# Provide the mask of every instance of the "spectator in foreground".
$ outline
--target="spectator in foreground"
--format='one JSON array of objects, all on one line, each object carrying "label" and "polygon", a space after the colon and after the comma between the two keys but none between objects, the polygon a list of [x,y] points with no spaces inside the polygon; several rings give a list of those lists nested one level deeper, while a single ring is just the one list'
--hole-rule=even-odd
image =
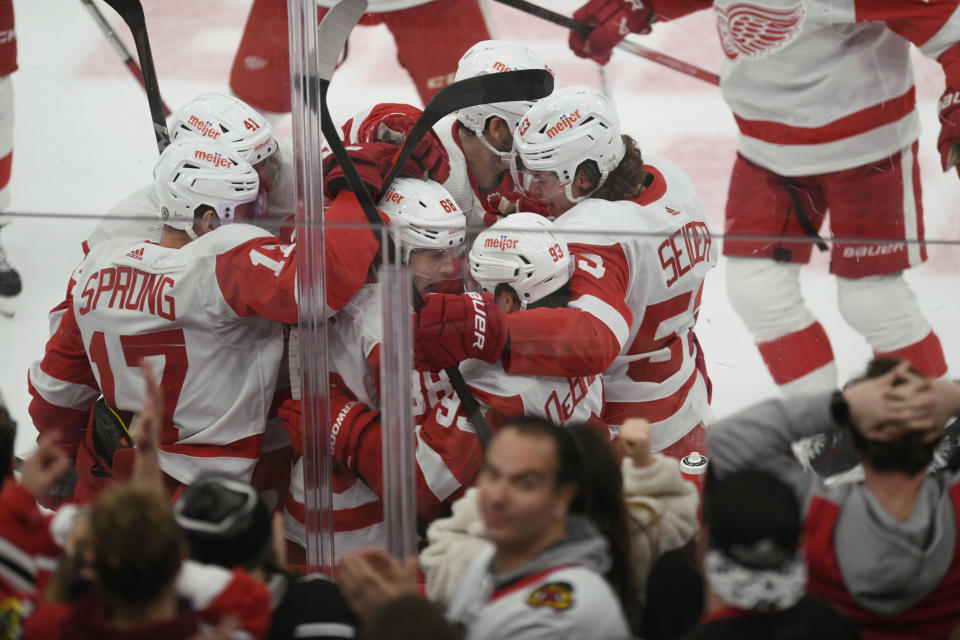
[{"label": "spectator in foreground", "polygon": [[[501,638],[565,638],[618,639],[631,637],[616,591],[604,577],[612,563],[608,543],[588,517],[572,512],[571,505],[588,486],[581,480],[582,469],[590,464],[567,428],[558,428],[542,418],[522,417],[506,421],[493,437],[486,451],[484,466],[478,478],[479,508],[487,541],[477,545],[469,533],[463,533],[465,546],[456,548],[455,565],[463,577],[447,608],[447,620],[464,628],[467,640],[491,640]],[[342,559],[338,579],[350,601],[361,614],[416,590],[414,563],[404,564],[381,550],[366,550]],[[461,559],[468,554],[472,559],[463,571]],[[614,557],[612,561],[627,565],[627,557]],[[585,432],[597,433],[584,425]]]},{"label": "spectator in foreground", "polygon": [[[270,623],[270,593],[241,570],[232,572],[183,560],[181,539],[169,503],[162,492],[157,452],[163,405],[162,393],[147,365],[140,365],[148,382],[146,400],[136,431],[137,448],[134,469],[135,482],[117,485],[93,503],[86,518],[85,559],[93,585],[74,602],[40,602],[25,621],[23,637],[27,640],[85,639],[128,640],[223,638],[234,631],[247,637],[262,637]],[[45,550],[60,544],[53,534],[59,515],[52,519],[40,513],[35,500],[45,494],[70,464],[67,454],[55,444],[53,436],[39,439],[36,453],[24,462],[20,483],[7,480],[0,498],[0,513],[9,545],[0,547],[0,565],[12,556],[35,568],[40,543]]]},{"label": "spectator in foreground", "polygon": [[[931,381],[911,370],[907,362],[880,358],[869,365],[865,377],[839,392],[763,402],[715,424],[708,434],[712,466],[720,476],[745,468],[764,468],[777,474],[792,487],[803,508],[810,590],[855,622],[866,640],[895,638],[928,639],[947,637],[960,622],[960,535],[960,473],[948,472],[929,477],[927,469],[947,421],[960,411],[960,387],[945,381]],[[790,444],[802,438],[849,428],[866,474],[862,482],[827,487],[814,475],[804,473],[790,455]]]},{"label": "spectator in foreground", "polygon": [[690,640],[737,638],[741,640],[791,640],[810,639],[853,640],[859,638],[855,625],[818,599],[806,593],[806,566],[799,548],[802,523],[799,503],[791,488],[769,472],[745,470],[729,474],[721,481],[708,483],[704,496],[703,520],[706,545],[703,564],[707,585],[705,614],[697,627],[684,637]]},{"label": "spectator in foreground", "polygon": [[[635,596],[631,598],[623,588],[615,588],[620,596],[629,619],[636,620],[645,596],[642,587],[652,564],[660,554],[683,545],[693,539],[698,529],[697,510],[699,502],[695,486],[682,478],[677,459],[650,451],[650,424],[640,419],[628,419],[620,429],[619,442],[626,455],[619,466],[608,442],[598,440],[589,428],[572,427],[568,430],[591,463],[587,476],[595,479],[584,493],[600,493],[604,500],[588,500],[581,494],[572,506],[573,510],[601,523],[601,529],[631,562],[617,563],[618,576],[630,571],[629,582]],[[433,522],[427,532],[429,545],[421,552],[420,561],[426,577],[427,595],[431,600],[445,604],[451,600],[470,561],[487,545],[479,503],[479,489],[474,488],[454,504],[452,516]],[[619,501],[623,504],[629,541],[617,542],[620,526],[610,526],[618,517],[614,502]],[[612,585],[627,583],[628,577],[607,576]]]},{"label": "spectator in foreground", "polygon": [[[586,463],[567,429],[559,429],[541,418],[524,417],[506,421],[490,442],[478,480],[479,502],[489,545],[471,561],[447,611],[448,619],[465,627],[468,640],[521,637],[588,637],[598,639],[629,638],[630,633],[616,593],[604,577],[612,562],[607,542],[588,517],[569,512],[579,493],[587,490],[579,475]],[[613,562],[626,563],[628,558],[613,558]]]},{"label": "spectator in foreground", "polygon": [[266,640],[342,638],[356,636],[357,620],[337,586],[323,575],[300,576],[284,570],[279,559],[283,555],[277,544],[283,544],[282,520],[276,516],[272,527],[270,514],[263,500],[252,486],[226,474],[209,474],[200,477],[181,494],[174,507],[176,521],[187,539],[190,559],[230,569],[240,565],[259,582],[267,586],[272,593],[273,619]]}]

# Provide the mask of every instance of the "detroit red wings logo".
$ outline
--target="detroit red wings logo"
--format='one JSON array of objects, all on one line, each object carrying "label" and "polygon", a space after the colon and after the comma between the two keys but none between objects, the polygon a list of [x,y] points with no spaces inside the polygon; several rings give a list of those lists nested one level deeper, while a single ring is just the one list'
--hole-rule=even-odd
[{"label": "detroit red wings logo", "polygon": [[726,8],[715,7],[719,35],[725,53],[732,61],[741,56],[754,59],[762,57],[783,47],[799,33],[806,12],[802,3],[788,9],[776,9],[738,2]]}]

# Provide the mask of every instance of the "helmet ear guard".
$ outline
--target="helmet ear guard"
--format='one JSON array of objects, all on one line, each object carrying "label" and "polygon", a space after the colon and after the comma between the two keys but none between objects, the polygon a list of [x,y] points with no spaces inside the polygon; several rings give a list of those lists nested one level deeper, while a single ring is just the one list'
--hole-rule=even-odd
[{"label": "helmet ear guard", "polygon": [[[518,181],[521,166],[529,170],[554,172],[565,185],[565,195],[572,202],[581,202],[602,186],[611,172],[618,166],[627,151],[621,135],[619,118],[613,106],[607,98],[592,88],[575,86],[560,89],[537,103],[523,116],[514,135],[514,149],[511,155],[511,168],[518,185],[523,189],[523,180]],[[601,175],[596,185],[587,193],[575,197],[572,190],[578,167],[587,160],[595,161]]]},{"label": "helmet ear guard", "polygon": [[536,213],[520,212],[508,216],[482,232],[475,239],[469,255],[470,271],[472,277],[483,291],[495,293],[500,285],[509,285],[516,294],[523,308],[539,301],[566,285],[573,273],[574,263],[565,240],[550,220]]}]

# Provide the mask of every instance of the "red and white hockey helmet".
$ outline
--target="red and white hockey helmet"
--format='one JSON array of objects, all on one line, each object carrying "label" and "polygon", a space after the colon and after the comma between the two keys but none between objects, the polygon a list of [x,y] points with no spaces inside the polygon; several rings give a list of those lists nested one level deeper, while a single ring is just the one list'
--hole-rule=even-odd
[{"label": "red and white hockey helmet", "polygon": [[[455,79],[456,81],[488,74],[523,69],[545,69],[553,75],[553,71],[541,57],[525,46],[514,42],[498,40],[489,40],[479,42],[466,51],[459,61]],[[475,133],[480,141],[491,151],[506,158],[507,154],[494,148],[483,135],[484,128],[491,117],[500,117],[506,122],[511,132],[515,130],[521,118],[531,107],[535,101],[513,101],[473,106],[461,109],[456,112],[458,121],[465,127]]]},{"label": "red and white hockey helmet", "polygon": [[470,273],[483,291],[495,293],[497,285],[508,284],[514,289],[523,308],[562,288],[569,281],[574,269],[574,263],[565,240],[550,220],[536,213],[520,212],[508,216],[483,231],[474,241],[469,255]]},{"label": "red and white hockey helmet", "polygon": [[516,185],[530,197],[530,183],[536,179],[536,172],[552,172],[556,174],[570,202],[578,202],[588,197],[588,193],[575,198],[572,192],[572,185],[578,165],[590,159],[597,163],[601,176],[595,189],[602,186],[610,172],[618,166],[626,151],[621,135],[619,118],[610,100],[594,89],[581,86],[562,88],[536,103],[522,118],[514,135],[514,150],[511,156],[511,171]]},{"label": "red and white hockey helmet", "polygon": [[465,238],[466,218],[448,191],[434,180],[423,180],[407,177],[398,177],[381,198],[377,207],[390,218],[390,234],[401,250],[402,259],[406,262],[412,250],[425,249],[440,250],[454,248],[462,244]]},{"label": "red and white hockey helmet", "polygon": [[161,206],[160,215],[166,225],[190,232],[194,221],[194,213],[197,207],[205,204],[216,211],[222,223],[233,222],[237,206],[256,200],[259,189],[259,179],[256,170],[240,154],[223,144],[206,138],[184,137],[174,141],[163,151],[154,169],[154,188]]},{"label": "red and white hockey helmet", "polygon": [[272,134],[272,125],[265,117],[244,102],[233,96],[214,93],[204,93],[180,108],[172,117],[169,127],[172,139],[176,140],[183,136],[194,136],[207,137],[229,146],[251,164],[256,164],[276,152],[278,144]]}]

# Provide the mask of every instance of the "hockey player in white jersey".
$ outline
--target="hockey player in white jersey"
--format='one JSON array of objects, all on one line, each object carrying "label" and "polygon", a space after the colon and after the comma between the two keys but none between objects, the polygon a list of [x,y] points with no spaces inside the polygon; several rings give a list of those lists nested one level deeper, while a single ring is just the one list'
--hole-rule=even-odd
[{"label": "hockey player in white jersey", "polygon": [[[580,377],[603,372],[606,403],[603,418],[608,425],[620,425],[627,416],[645,417],[653,425],[652,448],[680,458],[693,450],[704,451],[705,421],[709,420],[709,383],[702,353],[693,329],[699,309],[704,277],[717,261],[701,203],[688,176],[674,164],[662,158],[643,158],[633,139],[620,133],[619,120],[608,99],[592,89],[570,86],[538,102],[522,119],[514,136],[516,183],[531,197],[545,203],[560,233],[573,233],[569,247],[577,262],[570,284],[570,301],[565,309],[528,309],[506,316],[507,333],[497,333],[500,323],[490,321],[483,341],[474,338],[472,305],[462,295],[428,295],[424,308],[415,316],[414,335],[419,367],[435,370],[469,358],[502,362],[507,373]],[[497,313],[494,305],[484,306],[487,316]]]},{"label": "hockey player in white jersey", "polygon": [[[508,170],[509,153],[512,147],[513,132],[522,116],[532,105],[532,101],[516,101],[473,106],[462,109],[437,123],[435,131],[449,160],[449,173],[441,175],[431,172],[431,177],[443,183],[466,216],[468,229],[479,229],[492,223],[504,215],[517,211],[518,203],[524,211],[540,210],[539,204],[523,199],[514,186]],[[554,73],[543,58],[522,44],[499,40],[486,40],[473,45],[460,59],[455,79],[459,81],[488,74],[521,69],[542,69]],[[419,111],[407,105],[384,103],[360,113],[343,125],[345,140],[354,143],[368,143],[376,140],[400,144],[406,131],[419,115]],[[423,167],[430,169],[431,162]]]},{"label": "hockey player in white jersey", "polygon": [[[939,106],[941,129],[937,144],[944,172],[958,165],[960,142],[960,7],[955,0],[838,0],[645,0],[590,0],[574,16],[596,26],[587,39],[571,36],[572,49],[605,64],[611,48],[629,32],[649,33],[653,16],[674,19],[700,9],[713,8],[724,53],[721,89],[740,131],[726,210],[726,232],[743,236],[724,241],[729,298],[750,331],[775,383],[788,395],[835,388],[838,372],[827,333],[804,302],[799,285],[799,266],[809,261],[813,244],[788,241],[806,237],[831,253],[830,272],[837,277],[838,307],[845,321],[865,338],[877,356],[905,358],[926,375],[940,377],[949,370],[940,341],[923,314],[902,272],[925,261],[924,228],[917,141],[920,129],[911,61],[911,44],[941,64],[947,80]],[[831,234],[840,239],[829,246],[816,236],[829,211]]]},{"label": "hockey player in white jersey", "polygon": [[[261,189],[256,202],[255,216],[249,222],[260,224],[278,236],[282,224],[295,213],[295,181],[292,152],[288,143],[281,144],[274,138],[272,126],[266,118],[242,101],[232,96],[214,93],[204,93],[182,106],[170,119],[169,128],[172,141],[187,136],[205,137],[229,146],[255,168],[260,180]],[[84,252],[109,238],[126,237],[159,241],[163,223],[155,216],[159,206],[153,183],[138,190],[114,206],[98,224],[84,242]]]},{"label": "hockey player in white jersey", "polygon": [[[333,475],[335,546],[338,552],[385,543],[382,509],[381,458],[378,433],[375,454],[366,447],[370,442],[357,443],[364,429],[358,427],[353,435],[343,424],[354,425],[356,413],[351,414],[349,408],[358,403],[378,411],[380,403],[380,352],[384,334],[380,283],[367,284],[332,320],[328,333],[328,357],[331,367],[332,448],[336,464]],[[465,218],[450,195],[439,183],[406,177],[397,178],[377,205],[389,219],[391,236],[410,271],[415,296],[421,296],[438,283],[454,276],[455,260],[462,248],[465,230]],[[427,519],[435,517],[439,504],[461,485],[450,475],[439,479],[428,478],[432,467],[421,463],[417,472],[418,513]],[[418,420],[453,389],[444,373],[413,373],[411,391],[414,419]],[[304,547],[304,500],[303,463],[301,458],[292,469],[290,492],[285,504],[286,536],[295,546]],[[442,454],[461,455],[456,451],[444,451],[430,440],[436,435],[418,430],[416,448],[418,459],[441,462]],[[300,439],[299,400],[286,401],[280,411],[296,450]],[[360,445],[365,452],[361,459],[350,459],[346,450]],[[297,559],[302,550],[293,547],[290,558]]]},{"label": "hockey player in white jersey", "polygon": [[[478,235],[469,254],[471,275],[485,293],[496,294],[496,302],[507,313],[539,305],[564,306],[567,295],[565,288],[574,267],[566,242],[549,220],[535,213],[516,213]],[[481,443],[457,394],[450,387],[444,373],[440,379],[427,372],[416,372],[413,393],[417,443],[418,511],[426,522],[439,515],[441,504],[454,501],[470,486],[479,470],[483,454]],[[601,420],[604,398],[601,376],[552,378],[543,376],[510,376],[503,371],[502,365],[469,360],[461,364],[461,372],[493,433],[508,418],[525,415],[542,415],[555,425],[586,422],[609,438],[609,432]],[[333,455],[338,467],[362,477],[377,495],[382,493],[382,450],[380,417],[375,389],[354,395],[345,392],[344,378],[340,377],[331,392],[331,413],[334,426]],[[358,540],[357,534],[342,532],[335,515],[338,549],[382,542],[381,523],[365,533],[376,535]],[[379,367],[377,335],[370,334],[368,364]],[[376,370],[346,372],[359,386],[376,374]],[[333,356],[339,376],[346,357],[338,352]],[[365,329],[379,328],[379,318],[368,318]],[[303,513],[302,498],[288,512]],[[352,303],[336,319],[338,333],[343,315],[353,308]],[[445,384],[446,393],[435,383],[439,379]],[[302,525],[293,522],[294,530],[302,531]],[[299,486],[293,495],[303,495]],[[411,237],[408,242],[424,243]]]},{"label": "hockey player in white jersey", "polygon": [[116,442],[104,441],[109,432],[87,426],[91,408],[101,393],[108,411],[123,417],[143,404],[144,382],[137,367],[143,359],[153,367],[165,393],[165,422],[161,431],[160,464],[171,487],[188,483],[202,470],[217,469],[248,479],[260,452],[266,416],[273,394],[283,347],[282,322],[297,322],[295,245],[280,245],[275,237],[259,227],[237,223],[251,218],[260,187],[257,172],[245,159],[225,145],[205,138],[188,137],[175,141],[162,153],[154,173],[162,229],[159,242],[126,238],[110,239],[93,248],[74,275],[75,283],[67,307],[42,359],[30,368],[31,415],[40,434],[58,431],[60,444],[78,458],[78,499],[88,498],[98,490],[110,468],[119,476],[124,447],[122,432],[115,430]]}]

